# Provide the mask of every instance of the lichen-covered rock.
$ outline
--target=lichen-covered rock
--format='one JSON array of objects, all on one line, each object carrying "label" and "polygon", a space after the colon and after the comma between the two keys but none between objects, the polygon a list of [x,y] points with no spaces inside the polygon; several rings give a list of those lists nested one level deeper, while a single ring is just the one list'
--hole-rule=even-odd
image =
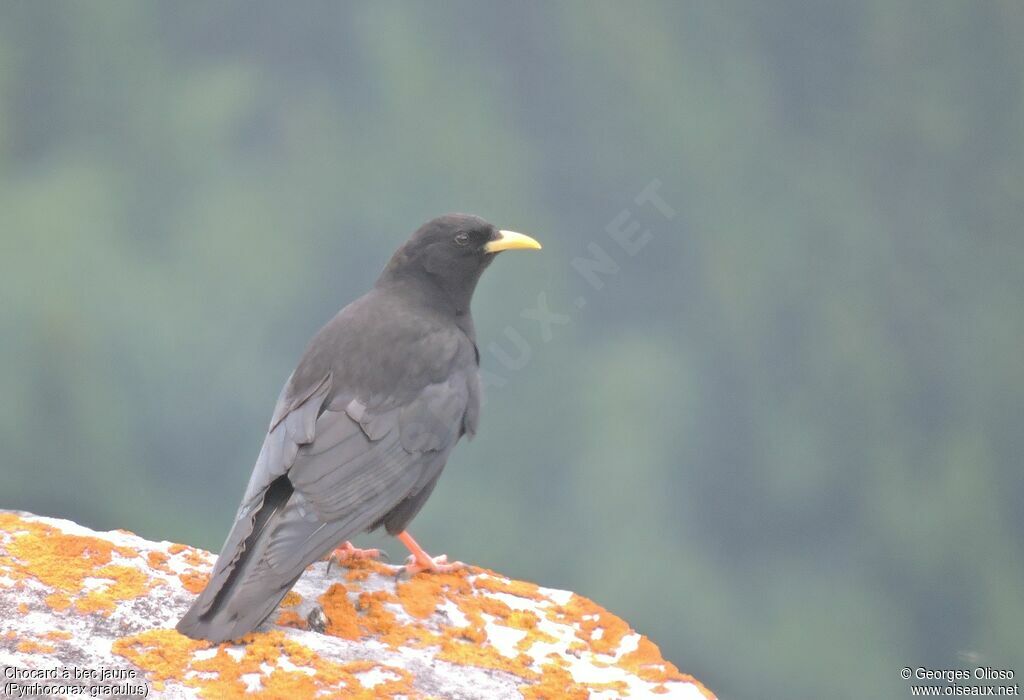
[{"label": "lichen-covered rock", "polygon": [[474,567],[456,574],[423,574],[398,582],[391,567],[372,561],[355,561],[346,567],[311,566],[263,630],[249,635],[238,644],[211,645],[179,635],[172,627],[204,585],[214,559],[210,553],[179,544],[148,541],[126,531],[97,533],[71,522],[0,510],[0,665],[5,694],[19,695],[10,683],[36,688],[37,695],[139,696],[224,698],[252,693],[266,697],[615,698],[619,697],[714,698],[710,691],[663,659],[656,646],[608,611],[571,592],[547,589]]}]

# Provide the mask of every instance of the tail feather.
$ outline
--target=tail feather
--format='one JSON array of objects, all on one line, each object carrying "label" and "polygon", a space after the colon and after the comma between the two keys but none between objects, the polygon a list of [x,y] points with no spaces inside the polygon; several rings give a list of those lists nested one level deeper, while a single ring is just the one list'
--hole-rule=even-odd
[{"label": "tail feather", "polygon": [[[206,587],[177,625],[177,630],[189,637],[219,642],[237,638],[253,630],[271,614],[308,565],[323,555],[344,536],[318,522],[309,520],[292,497],[294,489],[286,476],[281,476],[272,482],[263,495],[262,502],[251,513],[238,519],[230,532]],[[291,558],[286,567],[275,566],[272,543],[282,537],[304,541],[302,556]],[[322,537],[310,537],[325,529],[331,530]]]},{"label": "tail feather", "polygon": [[382,523],[379,513],[389,513],[396,505],[394,492],[386,490],[366,496],[340,509],[336,519],[324,520],[313,504],[295,490],[287,474],[275,478],[261,494],[254,508],[242,507],[214,567],[209,583],[177,625],[177,630],[190,637],[218,642],[235,639],[253,630],[269,616],[311,563],[320,559],[341,542]]}]

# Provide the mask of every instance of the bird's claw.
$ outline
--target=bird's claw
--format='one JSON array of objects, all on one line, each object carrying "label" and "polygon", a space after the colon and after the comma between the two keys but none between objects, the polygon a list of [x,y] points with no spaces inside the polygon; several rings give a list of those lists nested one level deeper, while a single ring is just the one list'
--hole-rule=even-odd
[{"label": "bird's claw", "polygon": [[429,558],[428,560],[421,560],[412,554],[408,557],[404,566],[398,568],[396,578],[401,577],[411,577],[420,572],[427,571],[434,573],[452,573],[464,569],[467,565],[461,561],[449,562],[447,555],[443,554],[436,557]]},{"label": "bird's claw", "polygon": [[329,573],[332,564],[336,563],[340,565],[346,561],[355,561],[367,559],[390,561],[387,553],[379,549],[362,549],[354,547],[351,542],[347,541],[331,552],[326,559],[327,566],[325,575]]}]

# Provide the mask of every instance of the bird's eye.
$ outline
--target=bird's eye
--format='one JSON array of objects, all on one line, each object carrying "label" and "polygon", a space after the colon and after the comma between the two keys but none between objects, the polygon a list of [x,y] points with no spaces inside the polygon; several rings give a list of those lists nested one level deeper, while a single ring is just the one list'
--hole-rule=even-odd
[{"label": "bird's eye", "polygon": [[463,232],[456,235],[454,240],[458,245],[462,246],[466,245],[469,241],[469,234],[464,232]]}]

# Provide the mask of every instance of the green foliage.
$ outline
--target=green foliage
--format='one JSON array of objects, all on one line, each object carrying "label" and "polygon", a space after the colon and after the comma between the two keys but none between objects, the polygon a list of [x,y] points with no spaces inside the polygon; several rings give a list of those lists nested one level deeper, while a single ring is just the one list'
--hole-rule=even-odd
[{"label": "green foliage", "polygon": [[[326,4],[4,3],[0,13],[0,435],[5,449],[1,504],[215,548],[228,528],[279,388],[316,327],[370,285],[392,249],[420,222],[445,211],[470,211],[544,241],[543,255],[502,257],[485,276],[475,306],[485,369],[492,374],[480,437],[459,449],[415,529],[420,540],[453,556],[594,597],[658,641],[667,655],[725,697],[807,697],[904,694],[901,666],[957,667],[961,651],[979,654],[983,664],[1024,670],[1023,438],[1024,256],[1024,5],[1013,2],[785,2],[772,3]],[[604,230],[624,208],[652,237],[634,257],[624,253]],[[572,266],[599,244],[620,266],[596,291]],[[545,336],[520,310],[536,308],[541,291],[552,311],[572,317]],[[655,177],[677,216],[670,220],[633,198]],[[509,327],[529,344],[526,366],[510,369],[500,357],[516,354]]]}]

